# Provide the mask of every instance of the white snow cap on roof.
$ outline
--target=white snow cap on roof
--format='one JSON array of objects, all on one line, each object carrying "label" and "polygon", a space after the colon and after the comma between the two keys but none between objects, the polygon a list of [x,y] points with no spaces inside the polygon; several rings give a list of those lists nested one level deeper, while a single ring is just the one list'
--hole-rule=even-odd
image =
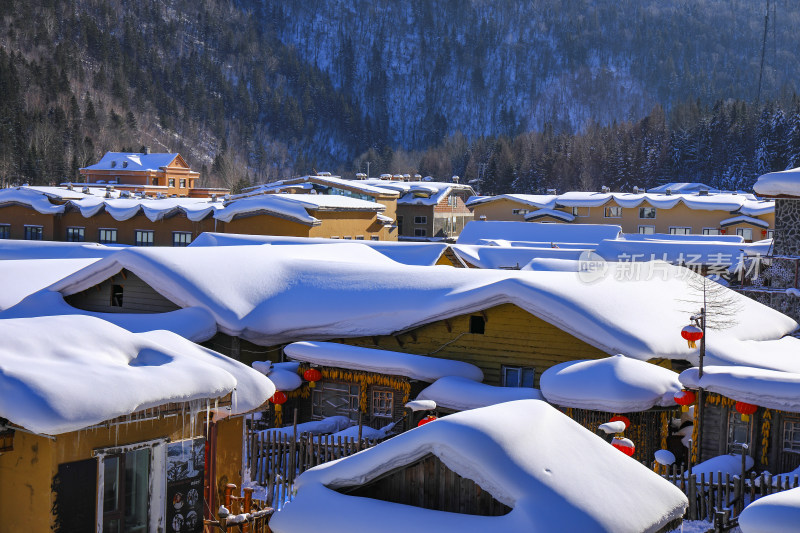
[{"label": "white snow cap on roof", "polygon": [[492,240],[503,239],[509,241],[533,242],[582,243],[598,243],[605,239],[618,239],[622,232],[621,227],[616,225],[584,224],[554,224],[506,221],[470,221],[465,226],[457,240],[457,244],[485,244],[485,240]]},{"label": "white snow cap on roof", "polygon": [[585,250],[581,248],[569,248],[553,247],[549,245],[540,247],[534,247],[475,245],[468,245],[454,244],[451,248],[462,260],[478,268],[503,269],[520,269],[535,259],[547,258],[558,259],[568,259],[577,261]]},{"label": "white snow cap on roof", "polygon": [[[321,530],[333,533],[373,532],[378,527],[384,533],[415,531],[460,532],[603,531],[625,533],[657,531],[682,515],[687,507],[687,500],[680,490],[644,466],[622,454],[598,437],[542,401],[522,400],[454,414],[406,432],[362,452],[306,471],[297,480],[297,497],[272,517],[270,527],[278,533]],[[429,454],[435,455],[452,471],[475,482],[499,501],[513,509],[506,515],[489,517],[439,511],[342,494],[334,489],[360,486],[394,470],[424,458]]]},{"label": "white snow cap on roof", "polygon": [[702,387],[708,391],[720,394],[731,399],[748,403],[768,408],[791,412],[800,413],[800,374],[759,368],[735,366],[704,366],[703,378],[699,378],[699,369],[695,367],[686,370],[680,374],[680,381],[687,388],[695,389]]},{"label": "white snow cap on roof", "polygon": [[619,413],[644,411],[657,406],[674,406],[674,394],[682,389],[677,372],[645,362],[629,358],[622,355],[616,355],[605,359],[570,361],[556,365],[544,371],[540,378],[540,386],[546,401],[559,406]]},{"label": "white snow cap on roof", "polygon": [[0,242],[0,260],[55,259],[101,258],[116,252],[127,246],[123,245],[108,246],[95,243],[81,242],[35,241],[3,239]]},{"label": "white snow cap on roof", "polygon": [[504,387],[494,386],[466,379],[459,376],[450,376],[440,378],[434,383],[421,391],[416,400],[431,400],[439,407],[459,411],[478,408],[516,400],[533,399],[541,400],[543,397],[538,389],[526,387]]},{"label": "white snow cap on roof", "polygon": [[65,205],[60,205],[52,204],[45,195],[41,192],[29,189],[26,187],[10,188],[0,189],[0,206],[11,205],[17,204],[29,207],[42,214],[59,214],[65,212]]},{"label": "white snow cap on roof", "polygon": [[466,362],[391,351],[360,347],[328,342],[295,342],[284,347],[285,354],[293,359],[323,366],[352,369],[391,375],[403,376],[431,383],[444,376],[456,376],[475,381],[482,381],[483,373],[478,367]]},{"label": "white snow cap on roof", "polygon": [[275,391],[273,384],[264,376],[240,363],[169,332],[157,331],[136,334],[94,317],[72,315],[52,317],[0,320],[0,390],[0,416],[36,433],[59,434],[77,430],[121,416],[168,403],[220,398],[233,393],[232,414],[248,412],[262,405]]},{"label": "white snow cap on roof", "polygon": [[133,171],[158,170],[171,164],[179,154],[177,153],[154,153],[150,154],[117,152],[106,152],[99,162],[84,168],[90,170],[104,170]]},{"label": "white snow cap on roof", "polygon": [[754,190],[757,194],[767,196],[779,196],[800,197],[800,167],[792,169],[778,172],[768,173],[760,176],[754,186]]},{"label": "white snow cap on roof", "polygon": [[97,258],[79,258],[75,259],[36,259],[0,260],[0,311],[15,305],[28,296],[56,282],[98,260]]},{"label": "white snow cap on roof", "polygon": [[800,519],[800,487],[789,490],[772,494],[758,499],[746,507],[739,516],[738,521],[742,533],[796,533]]},{"label": "white snow cap on roof", "polygon": [[[605,273],[515,271],[408,266],[399,264],[362,245],[363,255],[354,259],[355,249],[335,245],[227,247],[223,253],[212,247],[184,248],[129,248],[100,260],[53,285],[50,289],[68,295],[88,289],[126,268],[180,307],[202,307],[214,317],[221,332],[267,346],[288,342],[391,334],[435,321],[511,303],[609,354],[623,353],[645,361],[655,357],[696,360],[697,351],[689,349],[679,332],[700,306],[700,294],[692,283],[703,279],[689,270],[657,262],[636,264],[636,270],[623,263],[608,263]],[[724,290],[739,307],[737,327],[726,330],[724,335],[708,335],[707,356],[730,360],[749,359],[756,361],[764,355],[757,342],[775,340],[798,328],[795,321],[736,292]]]}]

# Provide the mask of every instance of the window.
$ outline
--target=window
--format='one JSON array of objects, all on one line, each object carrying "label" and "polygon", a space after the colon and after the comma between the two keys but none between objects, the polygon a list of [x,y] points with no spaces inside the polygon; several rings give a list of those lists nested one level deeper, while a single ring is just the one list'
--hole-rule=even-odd
[{"label": "window", "polygon": [[417,237],[426,237],[427,235],[426,229],[422,228],[415,228],[414,232],[414,236]]},{"label": "window", "polygon": [[524,209],[513,209],[512,212],[512,214],[517,215],[526,215],[529,211],[530,210]]},{"label": "window", "polygon": [[6,224],[0,224],[0,239],[9,239],[10,237],[10,225]]},{"label": "window", "polygon": [[687,235],[691,234],[693,228],[689,227],[670,227],[669,230],[669,234],[674,235]]},{"label": "window", "polygon": [[728,415],[728,427],[727,452],[730,453],[740,454],[742,449],[742,444],[748,444],[750,447],[750,422],[744,422],[741,418],[741,414],[730,408]]},{"label": "window", "polygon": [[158,178],[154,177],[153,179],[152,177],[151,183],[152,185],[157,186],[158,184]]},{"label": "window", "polygon": [[66,242],[85,242],[85,227],[68,227],[66,230]]},{"label": "window", "polygon": [[380,240],[378,235],[371,235],[370,238],[370,240],[374,241],[378,241]]},{"label": "window", "polygon": [[323,381],[317,383],[314,389],[312,389],[312,419],[319,420],[326,417],[335,416],[346,416],[357,422],[358,418],[360,397],[360,386],[351,384]]},{"label": "window", "polygon": [[609,218],[620,218],[622,215],[622,208],[618,206],[612,206],[604,208],[604,217]]},{"label": "window", "polygon": [[150,478],[150,460],[151,452],[150,448],[141,448],[120,454],[104,456],[102,461],[103,483],[102,491],[103,509],[103,531],[119,531],[142,532],[146,531],[148,524],[149,490]]},{"label": "window", "polygon": [[104,244],[113,243],[117,243],[117,229],[101,228],[99,231],[99,243]]},{"label": "window", "polygon": [[534,388],[534,380],[535,372],[533,367],[526,367],[508,366],[502,365],[502,386],[507,387],[523,387]]},{"label": "window", "polygon": [[639,207],[639,219],[656,219],[656,208],[652,207]]},{"label": "window", "polygon": [[43,240],[43,226],[25,226],[25,240]]},{"label": "window", "polygon": [[456,207],[458,204],[458,197],[453,195],[451,195],[447,197],[448,202],[447,200],[448,205],[452,207]]},{"label": "window", "polygon": [[340,239],[340,237],[338,236],[332,236],[329,238],[334,239]]},{"label": "window", "polygon": [[364,236],[363,235],[360,235],[356,236],[355,240],[364,240]]},{"label": "window", "polygon": [[783,430],[783,450],[796,453],[800,453],[800,419],[789,419],[784,421]]},{"label": "window", "polygon": [[186,188],[186,179],[181,179],[180,178],[179,183],[180,188]]},{"label": "window", "polygon": [[480,334],[485,334],[485,319],[483,316],[475,315],[470,316],[469,329],[469,333]]},{"label": "window", "polygon": [[153,246],[154,238],[154,230],[135,230],[135,246]]},{"label": "window", "polygon": [[113,307],[123,307],[123,294],[124,290],[122,285],[112,285],[111,290],[111,296],[110,305]]},{"label": "window", "polygon": [[752,241],[753,239],[753,233],[751,228],[737,228],[737,235],[741,236],[747,241]]},{"label": "window", "polygon": [[175,187],[175,179],[173,178],[169,178],[168,181],[168,186],[171,187]]},{"label": "window", "polygon": [[651,235],[655,233],[655,226],[649,225],[639,225],[638,230],[639,228],[639,234],[647,234]]},{"label": "window", "polygon": [[720,230],[716,228],[703,228],[702,233],[704,235],[720,235]]},{"label": "window", "polygon": [[345,240],[352,240],[352,236],[343,236],[342,238]]},{"label": "window", "polygon": [[572,215],[576,217],[588,217],[590,214],[590,208],[584,207],[572,207],[571,210]]},{"label": "window", "polygon": [[[767,233],[766,237],[769,239],[773,239],[775,230],[773,229],[769,229],[771,230],[767,230]],[[0,235],[1,235],[2,229],[0,226]],[[0,236],[0,238],[4,238],[1,236]]]},{"label": "window", "polygon": [[402,234],[403,232],[403,217],[401,216],[397,216],[397,222],[398,234]]},{"label": "window", "polygon": [[427,216],[415,216],[414,219],[414,223],[417,224],[427,224]]},{"label": "window", "polygon": [[173,232],[173,247],[182,247],[187,246],[191,243],[192,239],[192,232]]},{"label": "window", "polygon": [[393,418],[394,402],[394,394],[392,390],[373,390],[371,401],[373,417]]}]

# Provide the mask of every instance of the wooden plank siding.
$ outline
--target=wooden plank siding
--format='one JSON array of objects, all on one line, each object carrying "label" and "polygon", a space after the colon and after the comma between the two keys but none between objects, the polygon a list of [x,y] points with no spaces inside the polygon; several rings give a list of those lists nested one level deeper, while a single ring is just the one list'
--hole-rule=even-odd
[{"label": "wooden plank siding", "polygon": [[[436,321],[396,336],[387,335],[342,339],[338,340],[346,344],[465,361],[477,365],[484,372],[484,382],[493,385],[501,385],[501,369],[502,365],[535,367],[535,387],[542,372],[553,365],[566,361],[580,359],[598,359],[609,355],[512,304],[502,304],[480,312],[461,315],[445,320]],[[470,333],[470,316],[485,316],[485,333]]]},{"label": "wooden plank siding", "polygon": [[[124,268],[120,273],[115,275],[99,284],[79,293],[65,297],[66,302],[76,308],[95,312],[118,313],[159,313],[173,311],[181,308],[157,292],[140,278]],[[123,288],[122,306],[112,305],[112,289],[116,284]]]}]

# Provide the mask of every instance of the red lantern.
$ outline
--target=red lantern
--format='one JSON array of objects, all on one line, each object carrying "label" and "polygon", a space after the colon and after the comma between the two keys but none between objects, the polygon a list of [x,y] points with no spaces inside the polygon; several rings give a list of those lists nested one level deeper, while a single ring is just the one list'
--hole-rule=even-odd
[{"label": "red lantern", "polygon": [[615,415],[609,420],[610,422],[621,421],[625,424],[625,429],[629,428],[631,424],[630,419],[622,415]]},{"label": "red lantern", "polygon": [[701,329],[696,326],[692,325],[687,325],[681,330],[681,335],[688,343],[689,348],[692,349],[697,348],[696,342],[703,338],[703,333]]},{"label": "red lantern", "polygon": [[437,419],[437,417],[433,415],[427,415],[419,421],[418,426],[419,427],[424,425]]},{"label": "red lantern", "polygon": [[765,229],[761,231],[762,235],[762,237],[766,237],[767,233],[769,233]]},{"label": "red lantern", "polygon": [[674,395],[674,399],[676,403],[682,407],[682,412],[688,412],[688,406],[693,404],[696,400],[696,396],[694,392],[687,390],[682,390]]},{"label": "red lantern", "polygon": [[735,405],[736,411],[740,413],[742,421],[747,422],[749,421],[749,416],[753,414],[758,410],[758,406],[750,404],[743,402],[737,401]]},{"label": "red lantern", "polygon": [[720,232],[721,235],[725,235],[727,230],[725,229],[721,229]]},{"label": "red lantern", "polygon": [[275,412],[280,412],[282,408],[281,406],[286,402],[288,398],[284,392],[280,391],[276,391],[273,396],[268,400],[275,405]]},{"label": "red lantern", "polygon": [[309,381],[309,388],[315,388],[315,382],[321,380],[322,376],[321,372],[317,369],[313,368],[310,368],[304,372],[303,377],[306,381]]},{"label": "red lantern", "polygon": [[635,446],[633,442],[629,439],[625,438],[619,438],[615,437],[611,443],[612,446],[629,456],[633,456],[635,452]]}]

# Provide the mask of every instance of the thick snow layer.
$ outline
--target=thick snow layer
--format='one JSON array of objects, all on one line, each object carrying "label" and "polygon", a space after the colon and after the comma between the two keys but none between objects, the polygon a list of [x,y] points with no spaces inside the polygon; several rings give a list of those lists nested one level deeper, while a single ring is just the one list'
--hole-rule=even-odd
[{"label": "thick snow layer", "polygon": [[549,217],[559,219],[568,222],[572,222],[576,217],[569,213],[552,209],[539,209],[525,215],[524,218],[527,221],[534,221],[540,218]]},{"label": "thick snow layer", "polygon": [[431,400],[413,400],[406,403],[404,407],[411,410],[415,412],[417,411],[430,410],[435,410],[437,406],[435,401]]},{"label": "thick snow layer", "polygon": [[[379,429],[375,429],[368,426],[361,426],[361,435],[362,439],[378,440],[386,438],[397,423],[393,422]],[[340,437],[344,439],[358,439],[359,429],[358,425],[354,425],[330,435],[333,439]]]},{"label": "thick snow layer", "polygon": [[290,358],[323,366],[342,368],[392,375],[402,376],[431,383],[444,376],[456,376],[475,381],[482,381],[483,373],[478,367],[466,362],[384,350],[351,346],[343,344],[326,342],[295,342],[284,347],[284,353]]},{"label": "thick snow layer", "polygon": [[570,361],[553,366],[543,372],[540,378],[541,393],[548,402],[560,406],[620,413],[644,411],[657,406],[675,406],[673,395],[682,389],[677,373],[659,366],[620,355],[596,360]]},{"label": "thick snow layer", "polygon": [[[299,438],[302,434],[310,435],[316,435],[334,433],[349,427],[355,423],[346,416],[332,416],[320,420],[297,424],[296,429],[296,433]],[[291,425],[281,428],[272,428],[258,432],[264,436],[269,434],[276,435],[290,436],[294,434],[295,427]]]},{"label": "thick snow layer", "polygon": [[282,391],[294,391],[302,385],[303,379],[297,373],[296,368],[292,370],[284,368],[282,362],[274,365],[269,361],[254,361],[251,366],[256,370],[265,375],[273,382],[277,390]]},{"label": "thick snow layer", "polygon": [[607,434],[623,433],[626,428],[626,422],[619,420],[614,420],[616,421],[603,423],[598,426],[598,429],[602,431]]},{"label": "thick snow layer", "polygon": [[[732,399],[768,408],[797,413],[800,412],[800,373],[794,373],[748,367],[734,366],[704,366],[703,378],[698,379],[699,368],[689,368],[680,374],[680,381],[687,388],[695,389],[702,387],[708,391],[717,393]],[[800,351],[794,353],[795,358],[800,358]]]},{"label": "thick snow layer", "polygon": [[720,221],[720,227],[724,227],[741,223],[745,223],[764,228],[768,228],[770,224],[766,221],[754,218],[750,216],[744,215],[739,215]]},{"label": "thick snow layer", "polygon": [[354,241],[335,239],[296,237],[251,235],[212,233],[202,233],[188,246],[192,247],[209,246],[232,246],[268,244],[277,245],[337,244],[344,246],[366,246],[401,264],[424,266],[434,266],[449,246],[443,243],[423,242],[418,243],[410,242],[384,241]]},{"label": "thick snow layer", "polygon": [[20,205],[29,207],[42,214],[54,215],[63,213],[65,210],[65,205],[60,205],[52,204],[44,194],[24,187],[10,188],[0,189],[0,207],[11,205]]},{"label": "thick snow layer", "polygon": [[494,196],[478,196],[469,198],[466,204],[469,207],[474,207],[475,205],[491,203],[500,200],[509,200],[541,209],[553,209],[558,196],[556,195],[538,195],[516,194],[503,194]]},{"label": "thick snow layer", "polygon": [[109,246],[93,243],[45,241],[11,240],[2,239],[0,243],[0,260],[41,259],[64,259],[99,258],[107,256],[128,246],[122,245]]},{"label": "thick snow layer", "polygon": [[18,303],[28,296],[52,284],[98,260],[97,258],[80,258],[78,259],[37,259],[15,260],[0,260],[0,310],[4,310]]},{"label": "thick snow layer", "polygon": [[0,319],[25,318],[32,318],[44,316],[61,316],[74,315],[95,317],[136,333],[160,330],[170,331],[195,342],[203,342],[214,336],[217,331],[215,320],[207,310],[199,307],[189,307],[165,313],[156,314],[144,313],[104,313],[81,310],[71,306],[65,302],[61,294],[46,289],[32,294],[13,306],[0,312]]},{"label": "thick snow layer", "polygon": [[[100,260],[50,287],[66,296],[93,287],[126,267],[164,296],[182,307],[200,307],[211,313],[221,331],[267,347],[286,342],[392,334],[435,321],[511,303],[609,354],[623,353],[636,359],[667,358],[696,360],[698,351],[689,349],[679,332],[701,305],[701,294],[695,287],[703,279],[689,270],[662,263],[607,263],[603,272],[542,272],[403,266],[376,254],[381,259],[351,261],[352,249],[335,245],[227,247],[222,255],[214,247],[164,248],[129,248]],[[708,332],[707,357],[720,360],[749,361],[750,366],[760,366],[759,359],[770,357],[759,341],[775,341],[798,327],[796,322],[782,314],[733,291],[724,291],[739,308],[734,329]]]},{"label": "thick snow layer", "polygon": [[[454,414],[401,434],[363,452],[307,470],[297,480],[297,497],[271,518],[270,527],[278,533],[322,530],[332,533],[383,532],[434,531],[442,533],[561,531],[655,532],[683,514],[687,506],[686,498],[679,489],[642,465],[620,453],[604,441],[544,402],[525,400]],[[334,489],[362,485],[400,467],[413,463],[429,454],[435,455],[452,471],[472,481],[513,510],[504,516],[489,517],[438,511],[341,494]]]},{"label": "thick snow layer", "polygon": [[728,267],[739,263],[745,256],[767,255],[771,246],[771,241],[762,241],[755,243],[737,243],[708,241],[674,240],[662,241],[650,240],[642,241],[620,240],[604,240],[595,248],[595,253],[607,261],[619,261],[623,262],[660,260],[675,264],[698,265],[715,265]]},{"label": "thick snow layer", "polygon": [[[727,454],[711,458],[692,467],[692,473],[699,480],[701,474],[705,474],[706,481],[714,482],[718,478],[724,480],[728,473],[731,477],[742,475],[742,457],[738,454]],[[751,469],[754,465],[754,459],[747,454],[745,461],[745,466],[747,470]],[[688,471],[683,475],[688,477]]]},{"label": "thick snow layer", "polygon": [[674,193],[688,194],[697,193],[702,190],[705,190],[711,193],[717,193],[722,192],[703,183],[695,182],[672,182],[648,189],[648,192],[655,193],[666,193],[667,189]]},{"label": "thick snow layer", "polygon": [[796,533],[800,522],[800,487],[789,490],[769,495],[758,499],[746,507],[739,516],[738,521],[742,533]]},{"label": "thick snow layer", "polygon": [[451,247],[457,255],[464,261],[478,268],[503,269],[520,269],[535,259],[545,258],[577,260],[585,250],[572,248],[554,248],[550,246],[544,247],[512,247],[477,245],[464,245],[456,244]]},{"label": "thick snow layer", "polygon": [[757,194],[765,196],[779,196],[800,197],[800,167],[788,170],[769,173],[760,176],[754,186],[754,190]]},{"label": "thick snow layer", "polygon": [[510,241],[533,242],[584,243],[599,243],[605,239],[618,239],[622,232],[621,227],[616,225],[584,224],[552,224],[528,222],[492,221],[470,221],[465,226],[457,240],[457,244],[482,244],[487,240],[493,240],[502,239]]},{"label": "thick snow layer", "polygon": [[[775,370],[800,374],[800,338],[789,336],[761,341],[741,340],[730,334],[730,330],[706,331],[706,344],[715,347],[711,352],[707,351],[704,361],[704,366],[743,366]],[[699,364],[698,360],[695,364]]]},{"label": "thick snow layer", "polygon": [[455,376],[441,378],[420,392],[416,400],[433,400],[438,407],[459,411],[474,409],[511,401],[527,399],[544,399],[538,389],[523,387],[498,387]]},{"label": "thick snow layer", "polygon": [[159,170],[171,164],[179,154],[175,153],[155,153],[149,154],[117,152],[106,152],[99,162],[84,168],[90,170],[105,170],[134,171]]},{"label": "thick snow layer", "polygon": [[534,258],[527,264],[520,269],[524,270],[541,271],[548,271],[573,272],[577,273],[580,269],[581,265],[581,261],[574,259],[552,258]]},{"label": "thick snow layer", "polygon": [[262,405],[275,391],[274,385],[264,376],[240,363],[167,331],[133,333],[98,318],[74,315],[0,320],[0,391],[0,416],[37,433],[58,434],[73,431],[147,408],[153,408],[167,403],[220,398],[233,393],[232,414],[248,412]]},{"label": "thick snow layer", "polygon": [[739,235],[733,235],[729,234],[723,235],[708,235],[694,234],[690,235],[668,234],[661,233],[647,234],[630,233],[624,235],[624,240],[629,241],[655,241],[708,242],[710,241],[732,243],[744,243],[744,237]]}]

